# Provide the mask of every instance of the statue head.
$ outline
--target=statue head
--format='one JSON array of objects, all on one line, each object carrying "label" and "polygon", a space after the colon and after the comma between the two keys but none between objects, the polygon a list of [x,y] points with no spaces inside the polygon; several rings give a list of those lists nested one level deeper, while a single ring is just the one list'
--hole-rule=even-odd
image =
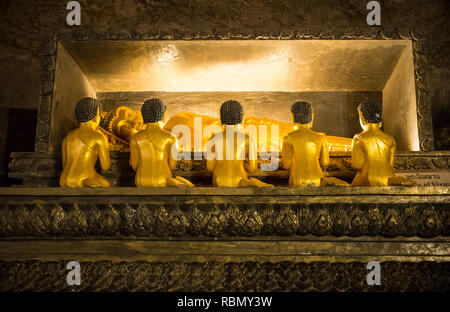
[{"label": "statue head", "polygon": [[312,125],[314,113],[312,107],[310,103],[301,101],[298,101],[291,105],[291,116],[294,123],[301,124],[309,124],[310,128]]},{"label": "statue head", "polygon": [[238,101],[234,100],[228,100],[221,105],[220,111],[220,115],[221,123],[224,125],[237,125],[242,123],[243,122],[244,110],[242,106]]},{"label": "statue head", "polygon": [[77,120],[79,123],[83,123],[91,121],[96,122],[94,123],[99,124],[100,120],[99,109],[98,103],[96,99],[88,97],[87,97],[78,101],[78,102],[75,108],[75,113]]},{"label": "statue head", "polygon": [[159,122],[164,120],[165,118],[167,107],[162,100],[161,100],[157,98],[152,98],[145,101],[141,109],[141,111],[144,123],[154,123]]},{"label": "statue head", "polygon": [[358,106],[358,110],[360,119],[361,128],[366,129],[367,125],[370,124],[380,124],[382,121],[382,113],[380,105],[378,103],[369,101],[364,101]]}]

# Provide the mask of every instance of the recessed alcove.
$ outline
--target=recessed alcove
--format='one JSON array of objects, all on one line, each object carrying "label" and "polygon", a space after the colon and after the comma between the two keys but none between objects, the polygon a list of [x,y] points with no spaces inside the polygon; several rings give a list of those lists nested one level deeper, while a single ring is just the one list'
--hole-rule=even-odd
[{"label": "recessed alcove", "polygon": [[228,99],[237,99],[245,106],[247,116],[267,117],[288,123],[290,106],[295,100],[305,100],[311,102],[315,111],[314,130],[337,136],[351,137],[360,130],[356,108],[362,99],[371,99],[382,103],[384,116],[384,130],[396,138],[398,150],[417,151],[419,147],[412,47],[411,40],[197,40],[173,41],[62,41],[58,43],[49,145],[49,152],[58,152],[63,137],[77,125],[73,112],[76,102],[83,96],[98,97],[104,111],[124,105],[138,110],[146,98],[156,96],[164,100],[168,106],[168,117],[183,110],[217,117],[221,103]]}]

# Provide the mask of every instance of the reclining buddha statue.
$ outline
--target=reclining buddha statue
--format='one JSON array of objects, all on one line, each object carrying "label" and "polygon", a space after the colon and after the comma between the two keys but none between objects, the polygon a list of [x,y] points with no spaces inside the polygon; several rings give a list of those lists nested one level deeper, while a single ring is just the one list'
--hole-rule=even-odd
[{"label": "reclining buddha statue", "polygon": [[[103,113],[101,125],[105,134],[107,134],[111,144],[111,150],[124,151],[129,151],[129,142],[131,137],[136,133],[145,127],[140,112],[134,110],[128,107],[121,106],[111,112]],[[204,130],[208,127],[213,126],[221,127],[221,122],[219,118],[199,114],[191,112],[178,112],[169,119],[162,128],[170,133],[176,126],[183,125],[189,128],[191,134],[190,143],[191,148],[196,151],[205,151],[206,142],[211,138],[211,134]],[[285,135],[295,130],[293,124],[283,122],[268,118],[262,117],[249,116],[244,118],[242,125],[244,131],[250,127],[255,126],[256,131],[253,139],[256,141],[258,147],[265,146],[267,151],[281,152],[282,140]],[[352,139],[343,137],[331,136],[327,135],[328,149],[333,152],[350,151]],[[200,127],[202,132],[201,141],[196,146],[195,135],[196,125]],[[278,126],[278,135],[272,134],[273,126]],[[265,126],[266,132],[264,136],[259,132],[265,128],[259,126]],[[180,146],[181,151],[185,146]],[[197,119],[201,123],[196,124]]]},{"label": "reclining buddha statue", "polygon": [[[267,152],[270,149],[275,152],[281,152],[282,140],[285,135],[295,130],[293,124],[288,123],[264,117],[249,116],[244,118],[242,125],[244,131],[253,125],[256,130],[254,137],[258,147],[265,146]],[[206,115],[197,114],[192,112],[181,112],[172,116],[167,122],[163,128],[170,132],[178,125],[184,125],[188,127],[193,134],[196,127],[195,120],[197,119],[201,120],[202,134],[201,150],[204,151],[206,142],[210,139],[210,134],[204,129],[212,125],[220,126],[221,124],[220,119]],[[331,136],[326,135],[330,151],[337,152],[346,152],[351,150],[351,145],[352,139],[343,137]],[[278,126],[278,135],[272,133],[273,129],[272,126]],[[194,140],[194,136],[192,134],[191,139],[191,147],[196,147]],[[266,129],[266,133],[261,134],[261,129]],[[259,126],[268,126],[264,128]]]}]

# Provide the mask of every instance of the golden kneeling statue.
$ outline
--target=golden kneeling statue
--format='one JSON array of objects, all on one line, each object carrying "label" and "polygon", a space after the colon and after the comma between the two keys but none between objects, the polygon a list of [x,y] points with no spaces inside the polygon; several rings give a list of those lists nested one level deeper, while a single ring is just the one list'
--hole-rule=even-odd
[{"label": "golden kneeling statue", "polygon": [[283,140],[281,155],[283,167],[290,170],[289,186],[316,186],[335,185],[348,186],[348,183],[333,177],[325,177],[320,165],[327,167],[329,163],[328,143],[325,135],[311,130],[314,115],[311,105],[306,102],[295,102],[291,108],[291,117],[294,124],[295,131],[288,133]]},{"label": "golden kneeling statue", "polygon": [[172,178],[172,170],[176,168],[178,151],[177,138],[170,133],[162,129],[162,124],[165,118],[167,106],[159,99],[154,98],[146,101],[143,105],[141,110],[144,123],[146,124],[146,128],[132,136],[130,142],[130,166],[136,171],[135,182],[136,186],[141,187],[153,187],[184,186],[193,187],[194,185],[189,181],[181,177]]},{"label": "golden kneeling statue", "polygon": [[64,139],[62,145],[62,163],[63,169],[60,178],[60,185],[63,187],[109,187],[110,185],[107,180],[96,172],[95,165],[99,158],[102,170],[108,170],[110,166],[110,161],[108,143],[107,139],[98,129],[100,118],[98,105],[95,99],[91,98],[84,98],[77,103],[75,111],[76,117],[81,126],[70,132]]},{"label": "golden kneeling statue", "polygon": [[352,143],[352,156],[351,161],[352,167],[356,169],[357,173],[352,182],[352,186],[386,186],[390,185],[407,186],[414,186],[417,182],[400,177],[395,177],[393,168],[396,149],[396,145],[395,141],[392,137],[381,130],[382,122],[381,111],[380,107],[376,103],[365,101],[358,106],[359,117],[361,126],[364,131],[354,136]]},{"label": "golden kneeling statue", "polygon": [[207,147],[207,170],[213,172],[213,186],[224,187],[245,187],[249,186],[258,187],[274,187],[273,185],[265,183],[254,178],[248,178],[247,172],[251,173],[257,171],[257,153],[256,144],[253,139],[241,131],[241,125],[243,121],[244,112],[240,103],[234,100],[230,100],[223,103],[220,109],[220,116],[221,122],[224,127],[223,131],[215,134],[206,144],[206,146],[211,145],[210,154]]}]

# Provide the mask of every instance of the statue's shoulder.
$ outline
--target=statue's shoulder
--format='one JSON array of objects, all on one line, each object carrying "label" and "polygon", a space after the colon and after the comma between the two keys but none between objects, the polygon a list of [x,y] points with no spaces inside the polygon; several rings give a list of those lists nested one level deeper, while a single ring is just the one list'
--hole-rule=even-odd
[{"label": "statue's shoulder", "polygon": [[140,131],[135,134],[131,137],[130,142],[132,141],[136,141],[134,142],[141,140],[143,138],[145,138],[145,130],[141,130],[143,131]]},{"label": "statue's shoulder", "polygon": [[101,132],[98,130],[96,130],[92,129],[89,133],[90,136],[95,140],[103,140],[107,139],[106,135]]},{"label": "statue's shoulder", "polygon": [[299,135],[300,131],[299,133],[299,130],[295,130],[293,131],[292,131],[288,133],[284,136],[284,138],[289,139],[295,138],[294,137]]},{"label": "statue's shoulder", "polygon": [[74,129],[68,132],[64,139],[67,139],[74,136],[79,130],[81,128],[78,128]]},{"label": "statue's shoulder", "polygon": [[310,136],[309,136],[312,141],[316,143],[315,144],[321,145],[326,139],[326,135],[327,134],[318,132],[312,131],[311,130]]},{"label": "statue's shoulder", "polygon": [[391,146],[395,145],[395,139],[390,135],[383,131],[379,131],[381,132],[381,140],[390,147],[393,147]]},{"label": "statue's shoulder", "polygon": [[364,139],[367,135],[367,133],[363,131],[364,132],[361,132],[357,134],[354,135],[353,140],[359,140],[363,141]]},{"label": "statue's shoulder", "polygon": [[169,144],[169,145],[174,143],[177,141],[177,137],[173,134],[170,132],[166,130],[161,128],[162,129],[159,129],[157,133],[156,133],[152,136],[153,140],[153,142],[161,142],[157,144],[161,144],[164,145]]},{"label": "statue's shoulder", "polygon": [[289,132],[289,133],[285,135],[284,140],[291,144],[293,144],[298,140],[303,140],[304,138],[304,134],[303,132],[298,130],[293,130],[295,131]]},{"label": "statue's shoulder", "polygon": [[313,131],[312,130],[312,135],[313,135],[318,138],[321,139],[327,138],[326,137],[326,133],[319,132]]},{"label": "statue's shoulder", "polygon": [[298,130],[294,130],[285,134],[284,138],[288,138],[292,136],[292,134],[296,132]]},{"label": "statue's shoulder", "polygon": [[176,141],[177,139],[176,135],[175,135],[172,133],[164,129],[160,129],[162,130],[162,134],[164,137],[165,138],[172,141]]},{"label": "statue's shoulder", "polygon": [[385,132],[380,129],[380,131],[385,139],[390,141],[394,141],[394,138],[392,136]]}]

